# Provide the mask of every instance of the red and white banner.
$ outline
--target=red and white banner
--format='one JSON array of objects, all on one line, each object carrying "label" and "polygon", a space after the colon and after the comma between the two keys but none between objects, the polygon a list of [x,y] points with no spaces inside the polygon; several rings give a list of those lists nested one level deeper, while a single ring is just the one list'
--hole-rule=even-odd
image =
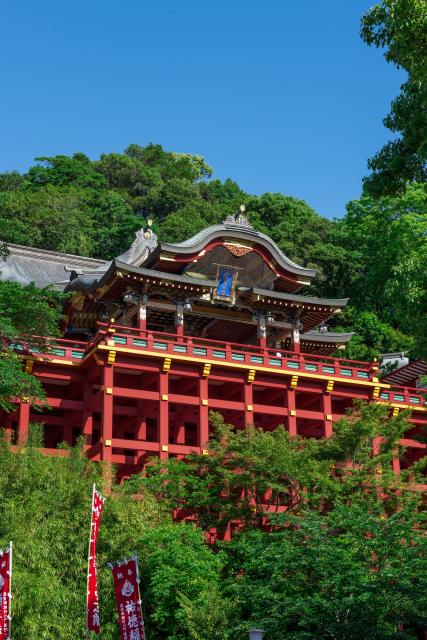
[{"label": "red and white banner", "polygon": [[120,633],[121,640],[145,640],[144,625],[141,606],[138,570],[137,557],[135,554],[132,558],[110,565],[113,575],[115,594],[119,617]]},{"label": "red and white banner", "polygon": [[99,602],[97,583],[97,572],[96,547],[101,517],[105,499],[96,489],[94,484],[93,488],[91,524],[88,559],[87,590],[87,630],[92,631],[96,633],[100,633],[100,625]]},{"label": "red and white banner", "polygon": [[11,588],[12,566],[12,543],[10,543],[9,549],[2,551],[0,549],[0,597],[1,601],[0,620],[0,640],[10,640],[11,626]]}]

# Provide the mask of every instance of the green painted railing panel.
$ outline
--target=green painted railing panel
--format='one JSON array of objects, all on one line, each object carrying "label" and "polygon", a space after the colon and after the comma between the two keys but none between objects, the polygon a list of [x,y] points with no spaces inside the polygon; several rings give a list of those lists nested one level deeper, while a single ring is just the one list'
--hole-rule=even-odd
[{"label": "green painted railing panel", "polygon": [[231,359],[235,361],[245,362],[245,358],[244,354],[236,353],[231,352]]},{"label": "green painted railing panel", "polygon": [[299,369],[300,367],[299,363],[294,361],[287,361],[287,367],[291,369]]},{"label": "green painted railing panel", "polygon": [[147,347],[147,340],[136,338],[135,337],[132,341],[134,346],[145,347]]}]

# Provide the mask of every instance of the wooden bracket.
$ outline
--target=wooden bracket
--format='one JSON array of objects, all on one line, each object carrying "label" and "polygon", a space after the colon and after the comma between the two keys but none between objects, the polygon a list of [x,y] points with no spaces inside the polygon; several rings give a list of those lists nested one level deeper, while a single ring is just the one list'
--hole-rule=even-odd
[{"label": "wooden bracket", "polygon": [[107,360],[107,364],[112,365],[115,363],[116,357],[116,351],[110,350],[108,353]]},{"label": "wooden bracket", "polygon": [[254,382],[256,374],[256,370],[255,369],[251,369],[248,371],[247,378],[247,382],[252,383]]},{"label": "wooden bracket", "polygon": [[297,387],[298,383],[298,377],[297,375],[293,375],[290,382],[290,387],[294,389],[295,388]]}]

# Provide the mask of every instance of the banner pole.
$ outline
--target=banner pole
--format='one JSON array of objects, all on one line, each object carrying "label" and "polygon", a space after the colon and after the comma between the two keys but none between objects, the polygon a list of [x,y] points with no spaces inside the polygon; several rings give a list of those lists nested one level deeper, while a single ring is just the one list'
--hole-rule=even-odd
[{"label": "banner pole", "polygon": [[145,620],[143,615],[142,614],[142,603],[140,591],[140,580],[139,575],[138,558],[137,551],[135,548],[134,554],[136,569],[136,578],[138,594],[138,603],[140,608],[142,624],[143,628],[144,640],[148,640],[147,639],[145,628]]},{"label": "banner pole", "polygon": [[88,550],[87,571],[87,577],[86,600],[86,638],[89,639],[89,605],[88,601],[89,589],[89,583],[90,561],[91,546],[92,532],[92,525],[93,515],[94,499],[96,487],[95,483],[93,483],[92,495],[91,506],[90,527],[89,538]]},{"label": "banner pole", "polygon": [[10,541],[9,548],[9,592],[8,596],[9,600],[9,638],[6,640],[11,640],[12,613],[12,557],[12,541]]}]

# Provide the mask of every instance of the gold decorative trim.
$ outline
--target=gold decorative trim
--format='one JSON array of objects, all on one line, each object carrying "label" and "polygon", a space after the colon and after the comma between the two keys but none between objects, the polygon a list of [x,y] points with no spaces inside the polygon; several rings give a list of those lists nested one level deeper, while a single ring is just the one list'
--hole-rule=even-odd
[{"label": "gold decorative trim", "polygon": [[291,378],[290,385],[291,388],[296,388],[298,384],[298,377],[297,375],[293,375]]},{"label": "gold decorative trim", "polygon": [[248,372],[247,378],[247,382],[252,383],[254,382],[256,375],[256,370],[254,369],[250,369]]},{"label": "gold decorative trim", "polygon": [[239,244],[235,243],[224,242],[224,246],[230,253],[236,257],[241,257],[253,251],[252,247]]}]

